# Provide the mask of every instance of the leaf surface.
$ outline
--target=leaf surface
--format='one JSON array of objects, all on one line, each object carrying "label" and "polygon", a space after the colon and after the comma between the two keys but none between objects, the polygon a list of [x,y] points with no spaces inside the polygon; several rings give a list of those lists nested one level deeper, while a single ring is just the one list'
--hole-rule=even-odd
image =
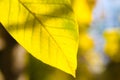
[{"label": "leaf surface", "polygon": [[70,1],[68,0],[1,0],[0,5],[0,21],[4,26],[8,32],[12,35],[15,40],[19,43],[31,54],[36,58],[44,62],[45,63],[64,71],[74,76],[75,76],[75,72],[77,65],[77,59],[78,39],[79,34],[78,33],[78,27],[76,21],[75,21],[73,12],[70,6]]}]

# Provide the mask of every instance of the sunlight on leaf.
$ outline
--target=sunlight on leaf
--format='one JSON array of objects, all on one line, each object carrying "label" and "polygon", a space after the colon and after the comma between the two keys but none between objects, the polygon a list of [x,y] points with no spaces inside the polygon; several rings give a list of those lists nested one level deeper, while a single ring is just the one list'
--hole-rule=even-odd
[{"label": "sunlight on leaf", "polygon": [[[44,62],[45,63],[64,71],[74,76],[75,76],[75,73],[77,65],[77,58],[78,40],[79,42],[78,33],[78,26],[74,18],[74,15],[72,11],[68,5],[69,5],[70,1],[68,0],[43,0],[19,0],[2,0],[0,3],[0,21],[4,26],[7,30],[13,37],[19,43],[31,54],[36,58]],[[59,11],[59,13],[55,12],[58,11]],[[69,10],[64,10],[67,9]]]}]

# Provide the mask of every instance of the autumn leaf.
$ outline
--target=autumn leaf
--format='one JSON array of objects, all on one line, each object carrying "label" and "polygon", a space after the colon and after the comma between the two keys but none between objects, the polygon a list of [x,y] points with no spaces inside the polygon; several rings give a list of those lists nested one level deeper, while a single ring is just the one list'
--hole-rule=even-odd
[{"label": "autumn leaf", "polygon": [[[91,0],[72,0],[74,1],[73,4],[73,11],[74,9],[75,16],[77,19],[80,25],[81,24],[90,24],[92,20],[92,9],[93,9],[89,4],[91,3],[87,2]],[[95,4],[91,5],[94,6],[94,5]],[[95,0],[93,0],[93,1],[94,1]]]},{"label": "autumn leaf", "polygon": [[0,3],[0,21],[4,26],[6,29],[18,43],[22,45],[26,50],[36,58],[44,62],[45,63],[64,71],[74,76],[75,76],[75,73],[77,65],[77,56],[78,42],[79,40],[78,35],[79,37],[78,30],[78,26],[76,22],[72,8],[70,7],[71,3],[70,0],[1,0]]}]

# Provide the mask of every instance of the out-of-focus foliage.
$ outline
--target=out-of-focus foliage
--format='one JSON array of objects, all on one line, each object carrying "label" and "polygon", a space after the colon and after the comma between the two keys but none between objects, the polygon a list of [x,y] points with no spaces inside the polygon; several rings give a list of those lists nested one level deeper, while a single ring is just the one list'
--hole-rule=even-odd
[{"label": "out-of-focus foliage", "polygon": [[4,77],[1,71],[0,72],[0,80],[4,80]]},{"label": "out-of-focus foliage", "polygon": [[94,47],[94,43],[91,37],[86,33],[81,33],[79,39],[80,37],[79,43],[79,47],[82,49],[80,50],[86,51],[90,50]]},{"label": "out-of-focus foliage", "polygon": [[92,13],[91,11],[92,11],[89,5],[88,4],[90,3],[86,2],[90,0],[74,0],[73,5],[73,11],[74,9],[75,16],[77,19],[80,25],[81,24],[89,24],[91,22],[92,18],[92,15],[91,17]]},{"label": "out-of-focus foliage", "polygon": [[109,30],[108,30],[104,32],[104,36],[106,41],[106,43],[104,47],[105,52],[108,56],[109,55],[110,58],[114,61],[119,62],[120,60],[120,55],[119,54],[120,50],[119,52],[120,46],[120,36],[119,29],[111,29]]}]

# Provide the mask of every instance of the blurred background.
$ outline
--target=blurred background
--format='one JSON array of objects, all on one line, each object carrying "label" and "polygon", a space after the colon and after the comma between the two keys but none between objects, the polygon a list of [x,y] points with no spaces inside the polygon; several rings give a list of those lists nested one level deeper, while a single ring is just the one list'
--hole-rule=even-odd
[{"label": "blurred background", "polygon": [[[76,78],[75,78],[68,74],[62,71],[52,67],[39,61],[28,53],[25,49],[16,42],[7,32],[3,27],[1,23],[0,26],[0,80],[57,80],[106,80],[120,80],[120,30],[120,1],[118,0],[85,0],[85,4],[87,5],[82,5],[88,7],[90,14],[86,14],[86,15],[90,15],[91,13],[91,19],[87,19],[89,18],[87,16],[82,22],[82,19],[80,20],[79,25],[79,36],[80,34],[79,48],[77,58],[78,63],[76,73]],[[84,12],[88,12],[85,9]],[[79,1],[77,2],[81,1],[83,0],[77,0]]]}]

